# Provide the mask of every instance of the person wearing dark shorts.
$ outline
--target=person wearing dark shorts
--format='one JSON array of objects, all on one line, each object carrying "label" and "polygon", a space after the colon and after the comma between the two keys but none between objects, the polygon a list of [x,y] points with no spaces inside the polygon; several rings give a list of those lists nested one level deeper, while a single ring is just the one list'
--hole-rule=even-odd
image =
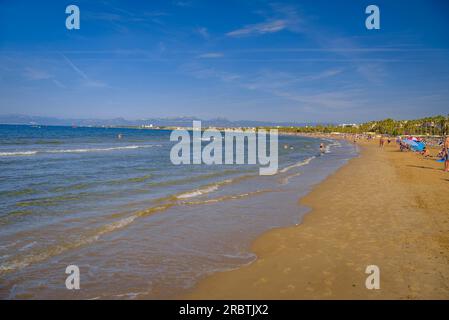
[{"label": "person wearing dark shorts", "polygon": [[447,172],[449,172],[449,136],[447,136],[445,141],[444,144],[445,154],[443,155],[445,162],[444,161],[445,165],[444,171]]}]

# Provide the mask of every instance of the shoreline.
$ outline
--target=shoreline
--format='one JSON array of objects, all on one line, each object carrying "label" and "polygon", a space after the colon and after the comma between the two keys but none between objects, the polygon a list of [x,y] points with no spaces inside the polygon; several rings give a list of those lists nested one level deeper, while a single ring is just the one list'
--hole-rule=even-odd
[{"label": "shoreline", "polygon": [[[449,299],[449,237],[446,232],[449,228],[449,205],[446,192],[449,181],[449,176],[440,170],[441,165],[416,154],[398,152],[395,142],[380,151],[375,140],[371,142],[357,142],[361,153],[313,188],[299,203],[311,208],[299,225],[269,230],[256,239],[250,249],[258,257],[252,264],[230,271],[215,273],[201,280],[183,299]],[[366,290],[365,285],[365,267],[375,264],[379,266],[381,275],[381,290]]]}]

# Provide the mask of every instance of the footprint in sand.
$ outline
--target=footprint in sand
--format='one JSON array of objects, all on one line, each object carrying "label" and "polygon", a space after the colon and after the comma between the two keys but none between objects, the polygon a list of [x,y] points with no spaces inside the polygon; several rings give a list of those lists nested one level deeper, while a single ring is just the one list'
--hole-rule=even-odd
[{"label": "footprint in sand", "polygon": [[314,292],[316,290],[312,287],[308,287],[310,286],[306,287],[306,290],[310,292]]},{"label": "footprint in sand", "polygon": [[287,274],[292,270],[290,269],[292,268],[288,267],[284,269],[283,272],[283,273]]},{"label": "footprint in sand", "polygon": [[268,282],[266,278],[262,278],[258,279],[255,283],[254,281],[254,284],[252,285],[257,286],[264,284]]},{"label": "footprint in sand", "polygon": [[290,284],[289,284],[286,289],[281,290],[280,293],[282,294],[294,291],[296,287],[294,285]]}]

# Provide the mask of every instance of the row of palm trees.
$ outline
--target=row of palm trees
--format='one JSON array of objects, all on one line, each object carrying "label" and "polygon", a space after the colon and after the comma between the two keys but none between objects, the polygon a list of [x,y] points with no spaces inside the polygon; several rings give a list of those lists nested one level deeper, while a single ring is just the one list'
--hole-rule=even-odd
[{"label": "row of palm trees", "polygon": [[421,135],[444,136],[449,134],[449,113],[446,117],[441,115],[412,120],[395,120],[390,118],[378,121],[372,121],[356,125],[321,125],[297,127],[283,127],[279,128],[280,131],[285,132],[312,133],[329,133],[333,132],[346,133],[360,133],[373,132],[381,134],[398,135]]}]

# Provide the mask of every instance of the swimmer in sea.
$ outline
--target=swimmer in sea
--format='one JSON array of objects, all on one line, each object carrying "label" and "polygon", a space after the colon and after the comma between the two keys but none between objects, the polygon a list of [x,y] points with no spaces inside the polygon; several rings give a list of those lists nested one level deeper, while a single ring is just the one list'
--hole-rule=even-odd
[{"label": "swimmer in sea", "polygon": [[326,153],[325,152],[324,144],[322,142],[320,145],[320,153],[322,154]]}]

